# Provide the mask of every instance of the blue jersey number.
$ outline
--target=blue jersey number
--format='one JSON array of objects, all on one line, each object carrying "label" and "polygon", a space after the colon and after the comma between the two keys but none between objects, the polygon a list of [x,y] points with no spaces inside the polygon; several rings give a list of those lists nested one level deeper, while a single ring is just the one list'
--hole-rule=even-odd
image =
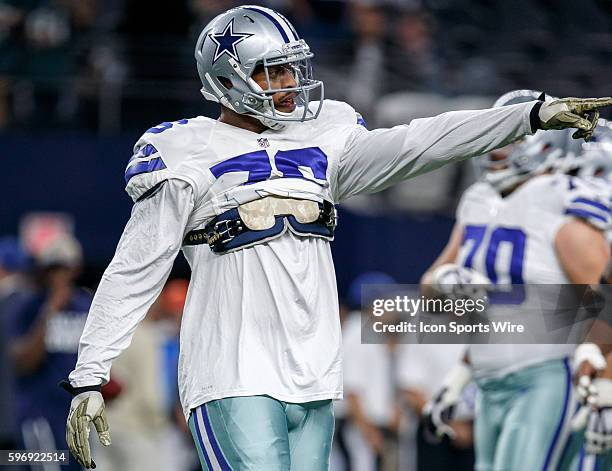
[{"label": "blue jersey number", "polygon": [[149,133],[158,134],[162,133],[167,130],[172,128],[172,127],[177,124],[182,125],[189,123],[187,119],[181,119],[181,120],[173,122],[164,122],[158,125],[148,129],[145,133]]},{"label": "blue jersey number", "polygon": [[[500,243],[505,242],[510,244],[511,248],[510,264],[507,269],[512,285],[512,292],[506,293],[496,293],[491,296],[491,303],[518,304],[524,301],[525,294],[522,286],[523,282],[523,269],[525,253],[526,235],[522,230],[517,228],[497,227],[490,235],[485,253],[485,265],[488,278],[494,283],[498,283],[498,274],[496,268],[496,261]],[[464,230],[463,244],[473,242],[464,261],[464,267],[473,268],[473,260],[476,253],[483,242],[486,231],[486,225],[467,225]]]},{"label": "blue jersey number", "polygon": [[485,234],[486,230],[486,226],[476,225],[469,225],[465,227],[464,232],[463,244],[466,245],[469,241],[473,242],[466,258],[464,262],[464,266],[468,268],[473,268],[473,259],[477,251],[481,244]]},{"label": "blue jersey number", "polygon": [[[325,182],[328,162],[326,154],[318,147],[311,147],[307,148],[279,151],[274,155],[275,166],[284,178],[299,178],[311,180],[319,184]],[[237,156],[219,163],[210,168],[211,173],[217,178],[227,173],[236,172],[248,172],[248,177],[245,184],[251,184],[269,179],[272,174],[272,168],[267,151],[261,150]]]}]

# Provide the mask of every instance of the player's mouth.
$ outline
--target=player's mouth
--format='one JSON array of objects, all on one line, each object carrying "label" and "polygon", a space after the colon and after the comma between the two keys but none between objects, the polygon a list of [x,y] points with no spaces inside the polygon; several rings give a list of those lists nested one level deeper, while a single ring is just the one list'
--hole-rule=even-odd
[{"label": "player's mouth", "polygon": [[295,101],[295,96],[297,95],[293,93],[289,95],[280,100],[277,105],[277,109],[280,111],[285,112],[290,112],[294,111],[297,105]]}]

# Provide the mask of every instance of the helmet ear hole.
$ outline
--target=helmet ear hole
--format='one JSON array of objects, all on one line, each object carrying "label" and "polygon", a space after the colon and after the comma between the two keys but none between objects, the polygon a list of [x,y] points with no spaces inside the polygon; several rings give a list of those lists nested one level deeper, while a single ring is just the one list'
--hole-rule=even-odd
[{"label": "helmet ear hole", "polygon": [[230,79],[221,76],[217,76],[218,81],[228,90],[229,90],[234,87]]}]

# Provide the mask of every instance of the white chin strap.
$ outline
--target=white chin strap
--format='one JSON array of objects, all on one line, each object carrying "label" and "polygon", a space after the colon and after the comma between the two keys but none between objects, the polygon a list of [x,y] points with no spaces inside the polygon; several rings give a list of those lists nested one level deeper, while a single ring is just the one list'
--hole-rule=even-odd
[{"label": "white chin strap", "polygon": [[273,130],[278,131],[283,130],[286,126],[286,122],[277,121],[268,117],[261,116],[257,115],[250,115],[252,116],[258,120],[265,126]]},{"label": "white chin strap", "polygon": [[[281,130],[285,128],[288,122],[284,121],[279,121],[269,116],[263,116],[252,114],[252,116],[259,120],[263,124],[267,127],[273,130]],[[297,118],[303,114],[303,108],[298,106],[293,111],[289,113],[283,112],[276,110],[277,115],[282,118]]]}]

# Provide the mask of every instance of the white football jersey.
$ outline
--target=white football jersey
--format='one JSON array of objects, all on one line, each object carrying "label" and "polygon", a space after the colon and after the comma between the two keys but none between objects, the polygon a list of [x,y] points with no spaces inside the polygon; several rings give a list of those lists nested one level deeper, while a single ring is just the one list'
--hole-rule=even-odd
[{"label": "white football jersey", "polygon": [[[69,380],[74,387],[107,382],[111,362],[129,343],[133,331],[161,290],[186,232],[203,227],[212,217],[246,202],[271,195],[337,203],[355,194],[379,191],[395,183],[455,160],[461,160],[507,143],[531,132],[529,115],[534,103],[485,110],[452,112],[388,129],[366,130],[355,111],[346,103],[326,101],[319,117],[312,121],[288,124],[282,131],[265,131],[260,134],[202,117],[166,123],[148,130],[137,143],[126,171],[127,191],[136,203],[114,258],[104,274],[92,306],[80,346],[79,361]],[[291,403],[342,397],[341,342],[335,274],[328,240],[301,236],[288,232],[272,240],[222,255],[213,253],[206,244],[182,247],[193,271],[182,321],[179,384],[181,399],[186,416],[190,410],[208,401],[229,396],[266,395]]]},{"label": "white football jersey", "polygon": [[[593,186],[594,190],[598,192],[602,199],[607,200],[609,206],[612,211],[612,182],[608,178],[604,178],[588,176],[589,177],[583,177],[583,180],[588,184]],[[605,229],[607,241],[612,245],[612,219]]]},{"label": "white football jersey", "polygon": [[[564,175],[540,175],[529,180],[503,199],[487,182],[477,182],[465,191],[457,210],[457,221],[463,228],[463,243],[456,263],[472,268],[485,275],[495,284],[566,284],[570,283],[557,258],[555,250],[555,237],[561,226],[571,217],[582,218],[603,231],[608,227],[610,219],[608,203],[597,187],[581,179]],[[574,345],[504,344],[491,345],[475,344],[469,347],[470,361],[477,376],[493,375],[500,376],[536,363],[569,356],[574,350]],[[494,315],[497,307],[490,305],[490,312]]]}]

